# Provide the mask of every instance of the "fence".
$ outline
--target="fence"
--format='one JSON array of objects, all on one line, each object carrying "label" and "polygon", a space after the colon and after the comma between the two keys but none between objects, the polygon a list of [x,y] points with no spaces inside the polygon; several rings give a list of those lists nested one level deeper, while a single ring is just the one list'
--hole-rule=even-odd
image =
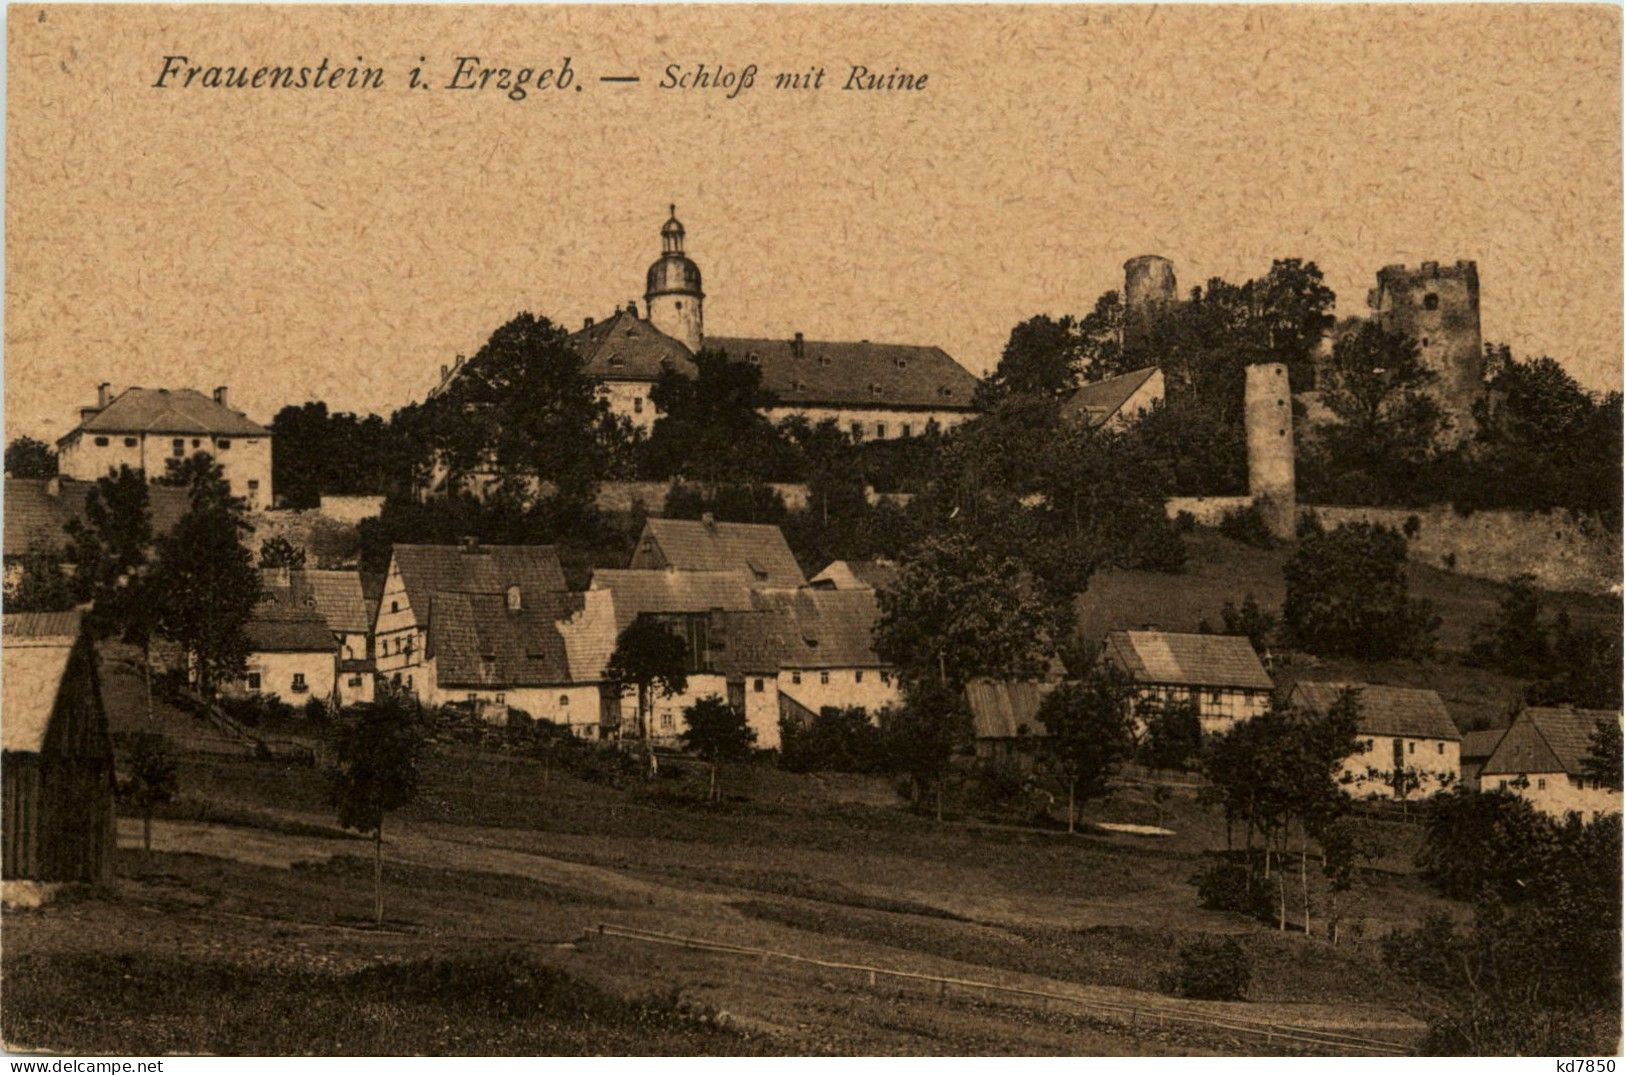
[{"label": "fence", "polygon": [[1168,1005],[1150,1003],[1134,1004],[1085,998],[1038,989],[809,957],[789,953],[629,927],[599,924],[597,934],[646,943],[762,959],[776,959],[864,975],[869,986],[877,986],[881,978],[917,982],[936,988],[939,999],[946,999],[949,989],[992,997],[1000,995],[1040,1001],[1046,1009],[1053,1003],[1111,1017],[1132,1026],[1186,1026],[1241,1035],[1270,1045],[1295,1046],[1323,1050],[1332,1055],[1408,1055],[1412,1051],[1401,1043],[1315,1028],[1280,1024],[1226,1014],[1211,1014]]}]

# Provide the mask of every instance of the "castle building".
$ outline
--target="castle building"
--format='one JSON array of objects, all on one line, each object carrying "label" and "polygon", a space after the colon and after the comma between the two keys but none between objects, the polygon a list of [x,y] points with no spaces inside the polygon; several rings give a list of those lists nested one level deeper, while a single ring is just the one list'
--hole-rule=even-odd
[{"label": "castle building", "polygon": [[1459,260],[1452,266],[1441,267],[1437,262],[1424,262],[1416,270],[1403,265],[1388,265],[1377,272],[1377,286],[1368,293],[1368,305],[1386,330],[1412,337],[1419,346],[1421,361],[1438,376],[1433,391],[1455,424],[1454,437],[1470,434],[1474,423],[1473,408],[1484,393],[1484,361],[1480,321],[1478,272],[1475,261]]},{"label": "castle building", "polygon": [[99,385],[96,406],[81,408],[79,424],[57,441],[60,474],[67,478],[92,483],[123,465],[144,472],[150,481],[164,476],[169,460],[180,461],[200,452],[211,456],[220,464],[233,496],[242,498],[252,510],[272,507],[271,431],[230,408],[227,388],[217,387],[211,397],[191,389],[152,389],[133,387],[114,395],[107,383]]},{"label": "castle building", "polygon": [[648,431],[658,417],[649,393],[664,367],[692,373],[696,353],[713,349],[762,369],[762,386],[778,399],[765,415],[774,423],[796,414],[815,424],[828,419],[858,440],[893,440],[918,436],[933,428],[945,430],[972,417],[977,378],[938,346],[911,344],[808,340],[799,332],[787,338],[718,336],[706,334],[701,270],[684,249],[686,233],[673,208],[661,231],[661,254],[647,269],[643,317],[632,300],[603,322],[588,320],[570,341],[585,356],[587,371],[599,380],[613,411]]}]

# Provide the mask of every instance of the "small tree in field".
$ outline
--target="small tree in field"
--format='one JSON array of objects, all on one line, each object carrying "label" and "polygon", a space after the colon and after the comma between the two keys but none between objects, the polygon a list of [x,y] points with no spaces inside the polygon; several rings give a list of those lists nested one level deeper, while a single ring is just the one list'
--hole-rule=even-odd
[{"label": "small tree in field", "polygon": [[713,694],[701,699],[684,711],[687,727],[680,737],[684,748],[697,754],[710,764],[710,786],[708,800],[717,800],[717,765],[720,760],[733,760],[746,756],[756,740],[755,732],[748,727],[742,712]]},{"label": "small tree in field", "polygon": [[414,800],[419,786],[418,759],[422,743],[412,702],[395,692],[386,692],[374,703],[357,706],[346,714],[350,718],[339,726],[335,744],[337,765],[330,773],[330,794],[339,823],[345,828],[372,835],[375,847],[375,920],[380,927],[383,922],[382,858],[382,827],[385,816]]},{"label": "small tree in field", "polygon": [[1063,684],[1046,696],[1037,716],[1048,732],[1047,750],[1052,763],[1068,788],[1068,833],[1075,831],[1077,799],[1095,798],[1106,794],[1110,778],[1135,748],[1127,710],[1127,683],[1121,672],[1108,668],[1093,673],[1079,682]]},{"label": "small tree in field", "polygon": [[129,774],[119,789],[123,798],[142,817],[144,854],[150,856],[152,820],[156,807],[173,801],[177,787],[177,772],[175,763],[162,736],[154,733],[141,733],[135,739],[128,762]]},{"label": "small tree in field", "polygon": [[605,679],[618,688],[635,684],[638,691],[638,736],[648,751],[653,694],[658,691],[663,698],[679,694],[687,688],[687,647],[684,641],[660,622],[647,616],[639,616],[620,635],[605,671]]},{"label": "small tree in field", "polygon": [[937,821],[942,819],[943,790],[954,751],[971,738],[970,716],[962,693],[937,680],[929,680],[905,683],[903,705],[888,707],[878,714],[883,749],[892,770],[909,774],[917,803],[921,790],[928,784],[935,788]]}]

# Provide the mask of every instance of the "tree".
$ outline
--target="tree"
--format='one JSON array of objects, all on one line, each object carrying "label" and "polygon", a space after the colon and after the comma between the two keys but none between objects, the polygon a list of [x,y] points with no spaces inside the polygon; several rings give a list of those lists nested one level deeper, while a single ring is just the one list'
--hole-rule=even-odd
[{"label": "tree", "polygon": [[661,697],[671,697],[687,690],[688,648],[684,640],[653,616],[640,615],[622,631],[604,673],[604,679],[619,691],[627,685],[636,685],[638,694],[638,737],[649,752],[652,699],[657,690]]},{"label": "tree", "polygon": [[73,583],[65,573],[59,561],[53,557],[39,553],[29,553],[22,558],[19,576],[4,601],[6,612],[51,612],[71,610],[78,603]]},{"label": "tree", "polygon": [[777,401],[775,396],[761,385],[761,366],[745,361],[734,361],[724,352],[706,349],[695,356],[693,373],[670,367],[663,368],[649,396],[660,413],[641,452],[648,475],[658,478],[682,476],[710,483],[772,478],[790,455],[787,446],[763,412]]},{"label": "tree", "polygon": [[1145,765],[1158,770],[1189,770],[1198,762],[1201,752],[1201,730],[1198,704],[1191,699],[1141,700],[1137,706],[1137,715],[1144,728],[1140,743],[1140,753]]},{"label": "tree", "polygon": [[1583,761],[1585,775],[1600,782],[1616,792],[1622,789],[1622,742],[1621,726],[1616,719],[1598,720],[1589,742],[1588,752]]},{"label": "tree", "polygon": [[1060,684],[1044,698],[1036,715],[1048,733],[1044,748],[1050,763],[1068,788],[1068,833],[1075,832],[1077,800],[1101,797],[1108,791],[1110,779],[1134,751],[1134,733],[1128,713],[1129,684],[1126,676],[1114,668],[1105,668],[1078,681]]},{"label": "tree", "polygon": [[896,668],[906,683],[937,682],[959,693],[972,678],[1036,679],[1045,672],[1054,654],[1054,644],[1041,602],[1019,562],[984,552],[963,533],[926,539],[903,560],[897,585],[878,594],[881,616],[875,631],[875,648],[882,661]]},{"label": "tree", "polygon": [[913,800],[918,803],[923,789],[928,785],[935,789],[935,817],[940,823],[943,815],[943,793],[952,756],[971,739],[971,717],[962,692],[936,679],[903,682],[904,698],[902,706],[885,708],[878,715],[881,738],[892,769],[909,775],[913,790]]},{"label": "tree", "polygon": [[158,484],[187,489],[190,506],[194,508],[214,508],[229,512],[241,519],[246,502],[232,494],[222,466],[213,456],[205,452],[198,452],[184,459],[172,458],[166,459],[166,473],[155,480]]},{"label": "tree", "polygon": [[249,648],[246,627],[261,596],[261,577],[248,550],[241,543],[242,520],[229,506],[205,497],[179,520],[171,533],[159,542],[157,560],[151,575],[151,592],[157,632],[185,648],[195,665],[200,693],[210,699],[218,681],[244,675]]},{"label": "tree", "polygon": [[286,537],[279,535],[262,541],[259,552],[259,567],[264,568],[278,568],[301,569],[306,565],[306,553],[304,549],[293,545]]},{"label": "tree", "polygon": [[1481,792],[1460,788],[1430,798],[1424,842],[1416,858],[1423,875],[1446,896],[1471,901],[1487,895],[1516,900],[1536,882],[1552,856],[1559,833],[1557,825],[1520,796],[1505,791]]},{"label": "tree", "polygon": [[156,808],[174,800],[178,781],[176,765],[163,735],[146,732],[136,735],[128,760],[129,775],[120,787],[121,795],[143,820],[143,852],[150,857],[152,821]]},{"label": "tree", "polygon": [[1060,396],[1077,387],[1082,341],[1078,324],[1070,315],[1055,319],[1045,315],[1037,315],[1017,325],[1011,332],[998,364],[992,373],[979,384],[976,395],[977,404],[985,408],[1010,395]]},{"label": "tree", "polygon": [[1622,705],[1622,683],[1620,675],[1622,641],[1618,631],[1604,631],[1588,627],[1574,627],[1566,611],[1557,615],[1551,635],[1550,663],[1542,678],[1530,686],[1525,697],[1529,705],[1570,705],[1580,708],[1619,710]]},{"label": "tree", "polygon": [[717,768],[719,760],[734,760],[747,756],[756,739],[755,732],[747,725],[743,712],[713,694],[698,700],[684,711],[686,727],[680,738],[685,749],[694,752],[709,763],[710,771],[709,800],[717,800]]},{"label": "tree", "polygon": [[1430,652],[1439,621],[1427,600],[1409,598],[1405,566],[1407,552],[1405,539],[1395,531],[1377,524],[1345,523],[1328,532],[1312,517],[1299,526],[1299,547],[1284,569],[1286,593],[1281,622],[1288,644],[1321,656],[1348,656],[1366,660],[1424,656]]},{"label": "tree", "polygon": [[21,436],[12,440],[6,447],[4,455],[4,470],[7,477],[23,479],[40,479],[53,477],[58,474],[58,462],[55,452],[46,443],[27,436]]},{"label": "tree", "polygon": [[1247,637],[1254,650],[1261,658],[1269,652],[1269,640],[1277,625],[1276,616],[1264,610],[1258,603],[1253,593],[1248,591],[1239,609],[1231,600],[1226,600],[1221,607],[1222,634]]},{"label": "tree", "polygon": [[1497,618],[1481,625],[1470,649],[1470,657],[1480,665],[1496,667],[1510,675],[1526,678],[1539,678],[1549,673],[1552,656],[1546,630],[1540,621],[1540,597],[1532,575],[1523,574],[1507,580],[1507,591],[1500,600]]},{"label": "tree", "polygon": [[402,428],[376,415],[357,416],[351,413],[329,413],[326,403],[317,401],[283,407],[272,420],[272,481],[280,502],[293,509],[317,508],[323,494],[378,495],[402,492],[412,483],[413,450]]},{"label": "tree", "polygon": [[378,927],[383,925],[382,832],[385,816],[413,802],[419,789],[418,757],[422,746],[417,713],[409,699],[395,690],[385,689],[375,702],[348,709],[338,727],[335,744],[336,766],[329,773],[330,800],[336,810],[337,821],[345,828],[372,835],[375,847],[375,920]]},{"label": "tree", "polygon": [[78,600],[92,603],[85,625],[94,638],[114,638],[142,647],[147,716],[152,715],[152,676],[151,645],[160,593],[153,588],[154,553],[149,491],[143,474],[124,465],[97,481],[86,497],[83,517],[70,520],[65,528],[68,538],[68,559],[77,566],[72,582]]}]

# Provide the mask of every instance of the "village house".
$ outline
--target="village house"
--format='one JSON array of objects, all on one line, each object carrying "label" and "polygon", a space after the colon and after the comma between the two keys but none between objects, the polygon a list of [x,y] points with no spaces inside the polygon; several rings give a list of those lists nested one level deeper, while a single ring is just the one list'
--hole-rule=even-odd
[{"label": "village house", "polygon": [[323,619],[333,637],[336,661],[334,703],[341,706],[371,702],[374,697],[375,663],[373,657],[371,627],[376,611],[376,602],[369,602],[364,595],[360,575],[357,571],[277,568],[264,568],[262,572],[262,587],[268,599],[283,605],[313,611]]},{"label": "village house", "polygon": [[1475,790],[1483,790],[1480,784],[1480,774],[1484,765],[1493,754],[1508,729],[1500,728],[1468,731],[1463,733],[1460,749],[1461,761],[1461,779],[1463,786]]},{"label": "village house", "polygon": [[1358,706],[1359,752],[1345,761],[1338,780],[1351,797],[1407,799],[1426,797],[1457,786],[1461,779],[1461,736],[1438,693],[1432,690],[1360,683],[1298,682],[1288,694],[1288,703],[1314,713],[1328,713],[1346,692],[1352,692]]},{"label": "village house", "polygon": [[1529,707],[1517,715],[1483,766],[1478,782],[1482,791],[1507,791],[1527,799],[1537,810],[1559,819],[1573,812],[1588,822],[1608,813],[1621,813],[1621,792],[1608,787],[1585,772],[1593,735],[1600,723],[1619,723],[1622,715],[1616,711]]},{"label": "village house", "polygon": [[1079,386],[1062,403],[1062,415],[1073,421],[1084,423],[1093,428],[1116,432],[1127,428],[1165,398],[1165,378],[1160,368],[1152,366]]},{"label": "village house", "polygon": [[743,572],[754,586],[793,587],[805,585],[805,578],[779,527],[765,524],[718,522],[708,513],[700,520],[648,518],[628,566],[633,569]]},{"label": "village house", "polygon": [[497,594],[505,598],[516,588],[521,607],[538,607],[544,595],[568,591],[556,550],[551,546],[486,546],[470,539],[460,545],[395,545],[381,589],[373,630],[373,652],[378,678],[418,694],[434,689],[433,671],[424,667],[434,597],[436,593]]},{"label": "village house", "polygon": [[[21,574],[24,561],[32,555],[59,562],[65,558],[69,539],[65,527],[73,520],[86,521],[85,504],[96,483],[56,477],[45,479],[8,478],[4,480],[4,525],[3,546],[5,593],[11,594]],[[155,539],[168,534],[189,508],[188,491],[178,487],[151,485],[148,491],[152,528]]]},{"label": "village house", "polygon": [[103,882],[111,879],[116,846],[114,810],[114,762],[92,640],[83,632],[81,612],[4,614],[3,621],[3,724],[3,770],[0,774],[4,813],[3,874],[9,900],[14,882]]},{"label": "village house", "polygon": [[81,409],[79,424],[57,441],[58,465],[63,476],[82,481],[94,481],[122,465],[144,472],[151,481],[163,476],[169,460],[182,460],[199,453],[210,455],[220,464],[233,496],[243,499],[251,511],[273,507],[271,431],[230,408],[227,388],[217,387],[211,397],[191,389],[152,389],[133,387],[114,395],[106,382],[98,387],[97,404]]},{"label": "village house", "polygon": [[613,648],[614,619],[608,592],[544,592],[527,597],[517,585],[502,593],[436,592],[433,597],[426,661],[434,676],[423,700],[431,704],[467,704],[475,715],[491,723],[506,723],[516,709],[532,718],[565,727],[579,738],[598,739],[616,726],[619,715],[615,697],[605,695],[602,673]]},{"label": "village house", "polygon": [[757,590],[750,595],[756,611],[774,613],[782,619],[776,684],[782,712],[801,717],[818,714],[825,708],[863,708],[872,717],[885,707],[901,704],[901,685],[893,670],[882,662],[874,650],[873,633],[879,618],[878,602],[872,590],[824,590],[805,587],[793,590]]},{"label": "village house", "polygon": [[878,591],[891,587],[898,579],[900,570],[895,561],[880,559],[870,560],[841,560],[833,561],[809,580],[809,585],[818,589],[852,590],[863,589]]},{"label": "village house", "polygon": [[1135,713],[1142,712],[1153,704],[1188,701],[1196,705],[1203,735],[1226,733],[1236,723],[1268,712],[1275,686],[1246,637],[1179,633],[1148,629],[1109,632],[1100,659],[1130,679]]},{"label": "village house", "polygon": [[273,598],[261,601],[245,626],[249,647],[246,676],[240,680],[222,685],[226,693],[260,695],[301,707],[313,699],[329,705],[335,703],[339,645],[323,616],[314,608],[287,603]]},{"label": "village house", "polygon": [[972,680],[966,687],[965,695],[972,719],[975,753],[978,759],[1012,761],[1024,767],[1030,767],[1039,746],[1048,732],[1037,716],[1045,698],[1059,685],[1059,679],[1010,681],[985,679]]}]

